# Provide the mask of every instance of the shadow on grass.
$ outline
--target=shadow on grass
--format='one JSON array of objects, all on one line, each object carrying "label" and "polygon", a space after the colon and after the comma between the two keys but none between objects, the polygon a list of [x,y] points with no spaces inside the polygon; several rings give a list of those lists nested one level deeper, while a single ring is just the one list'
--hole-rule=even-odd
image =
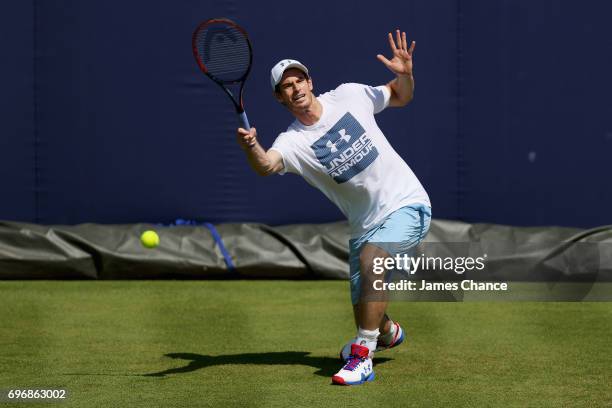
[{"label": "shadow on grass", "polygon": [[[188,361],[187,365],[180,367],[168,369],[163,371],[143,375],[149,377],[164,377],[170,375],[187,373],[213,366],[233,364],[264,365],[301,365],[310,366],[318,369],[314,374],[329,377],[336,373],[340,369],[341,365],[339,358],[309,356],[309,352],[294,351],[288,352],[248,353],[240,354],[215,356],[203,355],[192,353],[173,353],[165,354],[166,357]],[[375,358],[374,365],[382,364],[390,360],[390,358]]]}]

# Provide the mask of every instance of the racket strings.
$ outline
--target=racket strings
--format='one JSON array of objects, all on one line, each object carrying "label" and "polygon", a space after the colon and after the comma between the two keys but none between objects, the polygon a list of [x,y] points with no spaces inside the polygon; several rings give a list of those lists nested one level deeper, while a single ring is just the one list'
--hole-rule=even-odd
[{"label": "racket strings", "polygon": [[196,35],[196,39],[197,57],[202,65],[207,69],[208,73],[220,81],[228,83],[240,81],[248,72],[251,60],[251,50],[247,39],[243,33],[233,26],[220,24],[215,24],[203,28]]}]

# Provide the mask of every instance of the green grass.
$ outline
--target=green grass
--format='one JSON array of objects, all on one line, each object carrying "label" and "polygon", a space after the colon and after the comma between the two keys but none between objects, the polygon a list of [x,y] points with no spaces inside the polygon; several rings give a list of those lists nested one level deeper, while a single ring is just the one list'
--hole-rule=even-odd
[{"label": "green grass", "polygon": [[86,407],[319,406],[323,407],[410,406],[500,406],[507,407],[612,406],[612,303],[457,303],[395,302],[390,307],[391,316],[403,324],[408,336],[404,345],[377,355],[376,381],[357,387],[330,386],[330,377],[340,366],[336,358],[340,346],[354,333],[347,283],[334,281],[300,282],[272,281],[76,281],[70,282],[44,281],[4,282],[0,283],[0,388],[64,388],[70,391],[69,399],[56,406]]}]

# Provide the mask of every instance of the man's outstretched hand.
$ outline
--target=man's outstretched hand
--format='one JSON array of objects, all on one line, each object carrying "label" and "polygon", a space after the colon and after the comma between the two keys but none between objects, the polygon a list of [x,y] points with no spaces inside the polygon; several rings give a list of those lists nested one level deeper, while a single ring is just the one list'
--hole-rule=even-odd
[{"label": "man's outstretched hand", "polygon": [[399,28],[396,32],[396,39],[394,40],[392,33],[387,34],[391,50],[393,55],[391,60],[378,53],[377,58],[390,70],[395,74],[399,76],[406,75],[412,75],[413,65],[412,57],[415,47],[415,41],[412,41],[409,49],[406,38],[406,32],[400,32]]}]

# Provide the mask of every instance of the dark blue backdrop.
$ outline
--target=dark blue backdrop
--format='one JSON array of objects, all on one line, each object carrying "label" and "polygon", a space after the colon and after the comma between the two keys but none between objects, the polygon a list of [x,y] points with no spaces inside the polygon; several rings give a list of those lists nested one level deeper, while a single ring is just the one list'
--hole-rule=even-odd
[{"label": "dark blue backdrop", "polygon": [[486,2],[461,0],[430,2],[356,3],[347,1],[253,2],[234,0],[198,1],[10,1],[0,5],[1,84],[0,157],[1,190],[0,219],[55,223],[167,222],[179,217],[221,222],[252,221],[269,223],[320,222],[341,219],[341,214],[319,193],[294,176],[259,178],[250,170],[234,140],[235,117],[221,90],[198,71],[190,51],[191,30],[203,19],[220,16],[236,19],[249,31],[255,50],[254,67],[246,89],[245,102],[250,119],[267,147],[292,119],[271,96],[268,70],[280,58],[295,57],[309,66],[318,92],[326,91],[342,82],[385,83],[392,76],[374,56],[389,52],[385,34],[399,26],[417,41],[415,57],[416,94],[414,102],[405,109],[389,109],[378,116],[382,130],[420,178],[432,198],[435,217],[525,225],[547,224],[587,226],[611,223],[612,127],[612,29],[606,18],[612,13],[612,3],[557,0],[532,2],[527,0]]}]

